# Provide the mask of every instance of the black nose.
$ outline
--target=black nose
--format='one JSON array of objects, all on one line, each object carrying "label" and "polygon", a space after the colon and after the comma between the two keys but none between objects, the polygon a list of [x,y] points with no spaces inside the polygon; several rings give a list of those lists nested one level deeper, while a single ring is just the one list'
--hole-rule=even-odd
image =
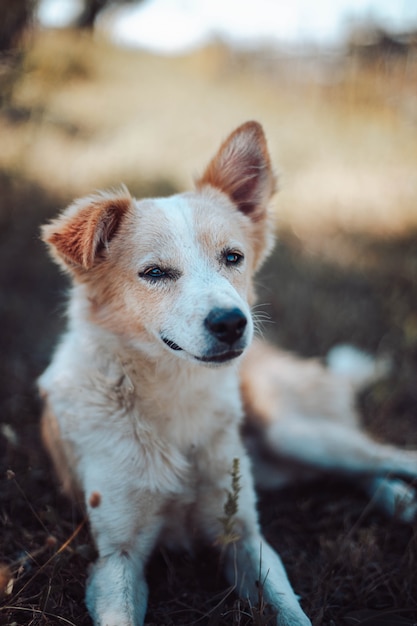
[{"label": "black nose", "polygon": [[216,337],[220,341],[230,345],[233,345],[244,333],[247,323],[247,318],[239,308],[227,309],[216,308],[211,311],[205,320],[205,325],[212,335]]}]

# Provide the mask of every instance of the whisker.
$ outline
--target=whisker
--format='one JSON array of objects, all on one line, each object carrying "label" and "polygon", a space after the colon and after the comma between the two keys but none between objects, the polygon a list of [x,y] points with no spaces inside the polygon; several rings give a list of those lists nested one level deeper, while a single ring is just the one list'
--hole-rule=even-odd
[{"label": "whisker", "polygon": [[271,315],[265,311],[253,311],[252,309],[252,316],[253,320],[273,321]]},{"label": "whisker", "polygon": [[[252,315],[254,327],[255,334],[263,338],[264,336],[264,327],[267,323],[271,324],[276,323],[266,311],[254,311],[255,307],[252,307]],[[261,304],[257,306],[262,306]]]},{"label": "whisker", "polygon": [[272,317],[268,314],[263,312],[258,312],[260,313],[255,313],[253,314],[253,318],[258,320],[273,321]]},{"label": "whisker", "polygon": [[271,305],[271,303],[267,302],[263,303],[258,303],[254,304],[251,308],[253,310],[262,307],[270,307]]}]

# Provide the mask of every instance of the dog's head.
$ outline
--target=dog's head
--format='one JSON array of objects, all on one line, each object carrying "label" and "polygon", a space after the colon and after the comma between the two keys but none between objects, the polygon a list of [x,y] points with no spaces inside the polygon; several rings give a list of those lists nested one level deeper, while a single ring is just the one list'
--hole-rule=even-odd
[{"label": "dog's head", "polygon": [[77,290],[86,301],[89,320],[125,338],[137,347],[145,349],[149,355],[160,356],[162,350],[188,360],[211,364],[228,362],[241,354],[252,338],[253,330],[250,307],[253,297],[252,277],[273,245],[267,206],[276,186],[262,128],[257,122],[248,122],[233,132],[222,145],[198,181],[194,191],[159,199],[133,200],[127,191],[99,194],[76,201],[55,220],[43,228],[43,238],[49,245],[54,257],[72,276]]}]

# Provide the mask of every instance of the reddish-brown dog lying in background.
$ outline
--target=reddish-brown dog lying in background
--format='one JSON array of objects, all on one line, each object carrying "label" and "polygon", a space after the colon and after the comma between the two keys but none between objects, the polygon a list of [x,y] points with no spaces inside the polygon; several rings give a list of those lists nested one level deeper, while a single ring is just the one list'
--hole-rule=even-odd
[{"label": "reddish-brown dog lying in background", "polygon": [[[355,386],[375,374],[373,363],[356,354],[355,371],[359,362],[366,365],[363,376],[337,373],[314,362],[303,362],[253,342],[253,277],[272,247],[273,236],[267,206],[276,186],[263,132],[258,123],[250,122],[236,129],[220,147],[193,191],[161,199],[134,200],[124,188],[120,193],[104,193],[78,200],[42,230],[56,261],[71,275],[73,282],[68,312],[68,327],[49,367],[38,382],[46,405],[42,425],[44,438],[66,492],[83,500],[99,555],[89,576],[86,603],[96,626],[140,626],[144,621],[147,603],[146,562],[157,543],[188,546],[195,540],[222,545],[225,574],[241,596],[258,602],[258,582],[262,584],[264,601],[275,609],[279,626],[308,626],[310,622],[301,609],[279,557],[267,543],[259,530],[249,450],[255,459],[255,474],[273,486],[320,471],[337,470],[362,483],[392,513],[401,500],[403,518],[412,519],[416,510],[414,491],[404,482],[384,476],[388,473],[417,477],[417,455],[374,443],[358,430],[352,399]],[[229,515],[233,538],[224,542],[224,509],[230,488],[232,467],[238,468],[241,488],[235,513]],[[241,436],[242,394],[246,411],[254,423],[245,441]],[[267,457],[273,463],[264,472]]]}]

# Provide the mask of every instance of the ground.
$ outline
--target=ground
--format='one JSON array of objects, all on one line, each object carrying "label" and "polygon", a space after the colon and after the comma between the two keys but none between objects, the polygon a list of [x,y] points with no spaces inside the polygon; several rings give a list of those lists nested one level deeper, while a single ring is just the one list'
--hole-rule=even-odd
[{"label": "ground", "polygon": [[[24,79],[13,107],[1,114],[6,140],[0,175],[0,345],[2,358],[0,364],[0,624],[89,626],[90,622],[83,601],[88,565],[94,558],[94,549],[83,516],[61,495],[39,437],[40,405],[34,382],[48,362],[60,331],[64,328],[65,279],[51,263],[39,238],[39,226],[75,195],[105,176],[106,158],[90,179],[69,183],[80,171],[65,174],[65,164],[75,168],[69,135],[74,132],[85,151],[90,140],[77,125],[61,130],[56,144],[50,144],[45,163],[40,161],[39,142],[51,142],[57,131],[57,116],[51,122],[45,102],[41,122],[22,118],[23,113],[36,110]],[[361,212],[356,206],[348,221],[334,223],[319,209],[307,221],[300,207],[304,197],[291,188],[285,193],[277,249],[258,278],[259,302],[272,319],[263,329],[271,341],[305,356],[323,356],[335,343],[350,342],[373,354],[388,354],[393,361],[392,373],[357,397],[364,424],[378,439],[417,449],[417,229],[410,219],[416,211],[415,196],[390,196],[389,201],[402,200],[404,206],[391,204],[392,220],[387,226],[385,206],[380,228],[371,227],[367,218],[377,210],[369,186],[365,188]],[[417,540],[414,528],[380,515],[359,492],[332,476],[307,486],[301,485],[259,495],[259,509],[265,536],[281,554],[295,588],[315,626],[341,625],[398,626],[417,623]],[[271,623],[269,615],[239,602],[220,575],[217,555],[209,549],[195,555],[156,553],[149,566],[150,598],[146,624],[160,626],[198,624],[217,626]],[[150,165],[145,178],[135,177],[135,193],[162,194],[172,192],[183,181],[162,167],[159,179]],[[298,173],[290,183],[310,180],[295,153],[302,148],[296,130],[302,119],[297,117],[293,133],[297,149],[287,148],[283,157],[287,173],[295,163]],[[398,158],[394,185],[415,161],[414,148],[404,140],[408,153]],[[67,71],[83,83],[85,67],[73,62]],[[387,135],[397,128],[403,138],[406,131],[389,117]],[[16,144],[21,154],[27,148],[32,158],[16,160]],[[86,123],[93,143],[99,143],[90,119]],[[384,156],[383,163],[390,169],[395,157]],[[290,200],[297,204],[292,217],[287,206]],[[341,94],[326,91],[326,101]],[[28,131],[36,146],[28,149]],[[88,111],[88,92],[81,99]],[[219,93],[227,100],[229,86]],[[81,89],[80,82],[73,83],[73,92]],[[416,131],[410,123],[409,134],[415,138]],[[322,185],[317,193],[321,202],[324,193]],[[183,73],[194,67],[189,59]],[[319,108],[315,94],[313,108]],[[386,178],[386,169],[378,180]],[[311,209],[311,197],[305,203]]]}]

